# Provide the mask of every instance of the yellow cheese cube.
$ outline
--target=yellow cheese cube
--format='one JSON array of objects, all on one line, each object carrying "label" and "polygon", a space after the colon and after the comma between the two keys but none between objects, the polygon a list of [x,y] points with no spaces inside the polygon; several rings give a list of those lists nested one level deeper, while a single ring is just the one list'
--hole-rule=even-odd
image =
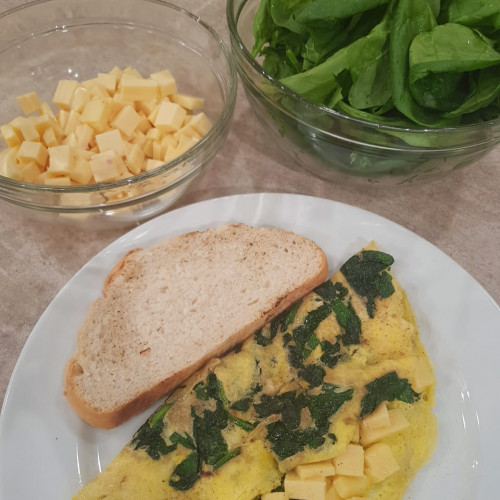
[{"label": "yellow cheese cube", "polygon": [[127,169],[120,157],[113,150],[109,150],[95,155],[89,160],[89,164],[96,182],[108,182],[116,179]]},{"label": "yellow cheese cube", "polygon": [[126,157],[126,165],[130,171],[134,174],[138,174],[141,170],[144,164],[145,156],[144,152],[138,144],[133,144],[129,151],[127,152]]},{"label": "yellow cheese cube", "polygon": [[18,117],[13,120],[10,123],[13,129],[27,141],[40,141],[40,135],[33,124],[32,121],[25,117]]},{"label": "yellow cheese cube", "polygon": [[75,128],[81,123],[80,114],[74,110],[72,109],[71,109],[68,114],[64,127],[64,133],[67,135],[75,131]]},{"label": "yellow cheese cube", "polygon": [[116,152],[120,156],[125,156],[126,152],[124,142],[120,133],[119,129],[115,129],[99,134],[98,133],[95,137],[96,142],[101,153],[105,151],[112,150]]},{"label": "yellow cheese cube", "polygon": [[99,97],[103,99],[108,99],[110,96],[106,89],[105,88],[101,83],[97,82],[95,84],[90,87],[89,87],[88,91],[89,91],[91,97]]},{"label": "yellow cheese cube", "polygon": [[122,78],[125,77],[125,78],[130,77],[142,79],[142,76],[139,71],[134,68],[130,66],[127,66],[122,72]]},{"label": "yellow cheese cube", "polygon": [[86,123],[78,125],[75,129],[75,134],[77,142],[77,146],[81,149],[88,150],[94,145],[95,132],[93,128]]},{"label": "yellow cheese cube", "polygon": [[155,109],[158,106],[159,102],[156,98],[153,99],[145,101],[140,101],[136,103],[137,109],[137,111],[143,112],[146,116],[149,116]]},{"label": "yellow cheese cube", "polygon": [[27,115],[36,111],[39,110],[41,103],[38,96],[35,92],[29,92],[29,93],[21,95],[17,97],[17,101],[23,112],[23,113]]},{"label": "yellow cheese cube", "polygon": [[145,101],[153,99],[157,97],[159,92],[159,86],[157,81],[151,79],[147,79],[130,77],[124,78],[122,75],[120,90],[120,95],[122,99],[134,101]]},{"label": "yellow cheese cube", "polygon": [[91,97],[89,90],[82,86],[78,86],[75,90],[71,104],[71,109],[81,114],[86,104],[90,101]]},{"label": "yellow cheese cube", "polygon": [[160,129],[156,128],[151,128],[151,129],[147,131],[146,135],[147,139],[157,140],[161,140],[163,135],[164,135]]},{"label": "yellow cheese cube", "polygon": [[165,163],[167,163],[177,158],[180,154],[177,147],[172,145],[173,146],[168,146],[164,154],[163,158]]},{"label": "yellow cheese cube", "polygon": [[360,441],[363,446],[367,446],[384,438],[394,434],[408,427],[410,424],[400,409],[392,409],[388,411],[389,415],[390,425],[386,427],[381,427],[370,429],[364,429],[361,425],[360,432]]},{"label": "yellow cheese cube", "polygon": [[0,132],[4,140],[9,147],[13,147],[20,144],[22,140],[22,135],[18,132],[10,125],[2,125],[0,128]]},{"label": "yellow cheese cube", "polygon": [[40,114],[42,115],[30,117],[30,119],[33,125],[38,132],[41,137],[43,137],[43,134],[46,129],[53,126],[54,120],[53,118],[46,114]]},{"label": "yellow cheese cube", "polygon": [[160,141],[156,140],[154,141],[153,142],[153,159],[158,160],[162,160],[163,158],[161,152],[162,154],[162,146]]},{"label": "yellow cheese cube", "polygon": [[72,132],[64,138],[62,142],[62,145],[67,145],[76,148],[78,144],[77,141],[76,136],[74,132]]},{"label": "yellow cheese cube", "polygon": [[307,479],[313,477],[324,477],[331,476],[335,475],[335,469],[333,464],[331,460],[322,461],[313,463],[303,464],[296,466],[294,470],[300,479]]},{"label": "yellow cheese cube", "polygon": [[46,148],[39,142],[25,141],[21,144],[17,154],[17,159],[21,162],[25,162],[34,161],[40,166],[44,167],[47,161],[48,156],[48,152]]},{"label": "yellow cheese cube", "polygon": [[187,151],[196,144],[200,140],[196,137],[191,137],[183,135],[182,134],[179,138],[179,142],[177,147],[177,151],[179,155],[184,153]]},{"label": "yellow cheese cube", "polygon": [[73,167],[75,156],[74,150],[71,146],[67,145],[59,145],[48,149],[49,157],[49,165],[47,172],[53,175],[69,175],[69,173]]},{"label": "yellow cheese cube", "polygon": [[336,474],[350,476],[364,476],[364,450],[362,446],[354,444],[348,444],[344,452],[333,459],[333,463],[335,468]]},{"label": "yellow cheese cube", "polygon": [[197,139],[201,139],[202,135],[195,128],[188,124],[186,125],[185,125],[173,134],[174,137],[178,139],[181,135],[184,135],[188,137],[196,137]]},{"label": "yellow cheese cube", "polygon": [[79,84],[76,80],[59,80],[57,87],[52,99],[53,104],[60,108],[60,109],[68,111],[70,108],[74,93]]},{"label": "yellow cheese cube", "polygon": [[143,146],[147,140],[147,139],[146,135],[139,131],[136,131],[133,136],[132,141],[131,139],[132,144],[136,144],[140,146],[140,147],[144,147]]},{"label": "yellow cheese cube", "polygon": [[64,134],[64,129],[69,116],[69,111],[63,110],[59,110],[59,111],[56,116],[57,121],[60,126],[62,130]]},{"label": "yellow cheese cube", "polygon": [[286,493],[282,492],[272,492],[270,493],[266,493],[261,496],[261,500],[289,500],[290,498]]},{"label": "yellow cheese cube", "polygon": [[128,105],[124,106],[112,122],[111,125],[115,127],[121,131],[126,137],[131,137],[134,133],[142,118],[135,110],[132,106]]},{"label": "yellow cheese cube", "polygon": [[150,158],[154,157],[153,156],[153,139],[147,139],[143,145],[144,146],[142,146],[146,156]]},{"label": "yellow cheese cube", "polygon": [[333,478],[332,483],[335,488],[337,492],[342,498],[347,499],[354,496],[360,496],[364,494],[369,488],[371,484],[370,480],[364,476],[360,477],[344,476],[339,475]]},{"label": "yellow cheese cube", "polygon": [[115,75],[108,73],[98,73],[97,77],[97,81],[106,91],[110,96],[113,96],[115,92],[117,84],[117,79]]},{"label": "yellow cheese cube", "polygon": [[50,117],[51,118],[55,119],[55,116],[49,104],[45,102],[44,102],[40,104],[39,115],[44,114]]},{"label": "yellow cheese cube", "polygon": [[325,500],[343,500],[337,492],[337,491],[333,483],[334,482],[331,482],[327,483],[327,488],[325,496]]},{"label": "yellow cheese cube", "polygon": [[56,176],[52,177],[48,175],[45,179],[44,184],[48,185],[59,186],[69,186],[72,184],[70,179],[69,176]]},{"label": "yellow cheese cube", "polygon": [[107,102],[100,98],[90,100],[85,106],[80,117],[82,123],[86,123],[96,130],[98,132],[104,132],[107,128],[109,119],[111,114],[111,110]]},{"label": "yellow cheese cube", "polygon": [[301,479],[294,472],[290,472],[285,475],[284,485],[285,493],[291,498],[301,500],[325,500],[327,482],[325,477],[318,477],[305,480]]},{"label": "yellow cheese cube", "polygon": [[22,179],[27,182],[35,182],[41,172],[40,168],[35,161],[31,161],[20,166],[22,174]]},{"label": "yellow cheese cube", "polygon": [[110,72],[108,73],[114,76],[115,76],[117,82],[119,81],[122,75],[123,71],[117,66],[114,66]]},{"label": "yellow cheese cube", "polygon": [[416,361],[415,366],[414,374],[412,383],[413,389],[417,392],[421,392],[428,387],[434,384],[435,382],[433,371],[431,366],[426,359],[422,357],[418,357]]},{"label": "yellow cheese cube", "polygon": [[176,93],[171,96],[172,101],[180,105],[184,108],[188,110],[197,110],[203,108],[204,104],[204,99],[199,97],[190,96],[190,95]]},{"label": "yellow cheese cube", "polygon": [[50,128],[46,129],[43,134],[42,139],[46,147],[53,147],[58,145],[58,142],[54,130],[51,126]]},{"label": "yellow cheese cube", "polygon": [[176,103],[162,101],[158,110],[158,112],[154,121],[154,125],[163,132],[174,132],[180,129],[183,123],[184,118],[187,114],[186,110]]},{"label": "yellow cheese cube", "polygon": [[191,120],[187,123],[195,129],[203,136],[207,134],[211,128],[211,123],[206,114],[202,112],[193,116]]},{"label": "yellow cheese cube", "polygon": [[82,81],[80,85],[86,89],[88,90],[94,86],[97,82],[97,77],[94,77],[94,78],[83,81]]},{"label": "yellow cheese cube", "polygon": [[6,149],[0,152],[0,174],[6,177],[16,180],[22,180],[22,172],[20,168],[15,159],[15,150]]},{"label": "yellow cheese cube", "polygon": [[399,469],[399,466],[395,459],[391,449],[389,445],[385,443],[376,443],[365,450],[365,465],[366,475],[372,479],[376,483],[381,482]]},{"label": "yellow cheese cube", "polygon": [[387,402],[383,401],[372,413],[364,417],[361,423],[362,427],[367,430],[382,427],[386,427],[390,425],[389,414],[387,408]]},{"label": "yellow cheese cube", "polygon": [[160,160],[152,159],[147,159],[146,162],[145,170],[148,171],[154,170],[155,169],[163,165],[165,165],[165,162]]},{"label": "yellow cheese cube", "polygon": [[145,134],[148,130],[152,128],[152,124],[151,123],[145,114],[141,111],[139,111],[138,114],[139,115],[141,119],[139,123],[136,128],[136,130],[141,132]]},{"label": "yellow cheese cube", "polygon": [[159,85],[160,95],[162,97],[174,94],[177,92],[176,82],[170,71],[166,70],[162,70],[164,71],[157,72],[150,75],[150,78],[158,82]]},{"label": "yellow cheese cube", "polygon": [[92,171],[90,167],[89,161],[81,156],[77,156],[76,160],[73,165],[69,172],[69,177],[74,181],[80,184],[87,184],[91,183],[93,175]]}]

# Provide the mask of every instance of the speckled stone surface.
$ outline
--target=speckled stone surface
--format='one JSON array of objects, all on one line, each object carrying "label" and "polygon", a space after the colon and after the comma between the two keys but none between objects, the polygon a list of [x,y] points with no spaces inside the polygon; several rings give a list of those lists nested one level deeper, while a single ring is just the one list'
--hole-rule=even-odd
[{"label": "speckled stone surface", "polygon": [[[332,199],[366,209],[404,226],[434,244],[469,272],[489,293],[495,301],[500,302],[500,147],[484,157],[473,166],[431,183],[414,187],[373,190],[370,186],[350,187],[332,184],[287,168],[287,161],[279,150],[268,143],[257,122],[240,87],[233,125],[223,149],[173,208],[216,197],[234,194],[257,192],[280,192],[299,193]],[[126,229],[92,233],[34,222],[17,213],[16,209],[0,201],[0,401],[3,399],[13,368],[35,323],[57,293],[79,268],[103,248],[123,233]],[[177,3],[197,14],[210,24],[228,41],[224,0],[190,0]],[[13,0],[0,0],[0,12],[25,2]]]}]

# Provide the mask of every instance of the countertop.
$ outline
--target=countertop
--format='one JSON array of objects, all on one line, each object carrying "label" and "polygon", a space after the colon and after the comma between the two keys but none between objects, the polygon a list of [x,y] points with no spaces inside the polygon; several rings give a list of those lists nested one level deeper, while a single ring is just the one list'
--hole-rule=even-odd
[{"label": "countertop", "polygon": [[[335,200],[371,211],[404,226],[438,247],[466,270],[486,289],[496,302],[500,302],[500,167],[500,147],[493,151],[476,163],[445,178],[417,186],[373,190],[371,186],[348,186],[329,183],[289,168],[287,160],[279,150],[266,142],[266,138],[253,115],[240,85],[233,124],[224,146],[187,193],[171,208],[176,208],[199,201],[232,194],[263,192],[301,193]],[[63,285],[93,256],[128,229],[111,230],[92,233],[35,222],[17,213],[15,208],[4,202],[0,203],[0,397],[2,402],[14,366],[30,333],[40,316]],[[178,1],[179,5],[197,14],[210,24],[228,41],[224,0],[191,0],[182,2]],[[0,12],[25,2],[18,0],[0,0]]]}]

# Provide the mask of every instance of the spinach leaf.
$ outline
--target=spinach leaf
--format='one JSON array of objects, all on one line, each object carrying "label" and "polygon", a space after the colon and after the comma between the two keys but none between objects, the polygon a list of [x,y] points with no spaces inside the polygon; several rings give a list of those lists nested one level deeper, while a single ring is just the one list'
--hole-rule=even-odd
[{"label": "spinach leaf", "polygon": [[439,16],[440,23],[456,23],[467,26],[472,27],[500,29],[500,3],[496,0],[453,0],[444,3]]},{"label": "spinach leaf", "polygon": [[176,432],[172,433],[169,438],[173,444],[180,444],[186,448],[189,449],[195,449],[195,444],[191,436],[189,436],[186,432],[184,436]]},{"label": "spinach leaf", "polygon": [[365,250],[351,257],[340,269],[349,284],[355,291],[359,295],[366,298],[366,306],[369,316],[373,319],[375,310],[375,298],[386,298],[394,293],[391,276],[385,271],[393,264],[394,260],[391,255],[378,251]]},{"label": "spinach leaf", "polygon": [[170,479],[168,484],[177,490],[184,491],[190,489],[200,477],[201,466],[198,454],[195,450],[176,466]]},{"label": "spinach leaf", "polygon": [[407,379],[400,379],[395,371],[392,371],[379,378],[374,380],[365,386],[367,391],[361,402],[361,410],[360,417],[362,418],[366,415],[372,413],[382,401],[393,401],[396,399],[411,404],[417,399],[418,395],[412,390],[411,385]]},{"label": "spinach leaf", "polygon": [[140,427],[134,435],[131,444],[135,450],[140,449],[144,449],[149,456],[154,460],[158,460],[162,455],[166,455],[175,450],[177,445],[175,444],[168,446],[162,436],[164,425],[163,419],[168,410],[172,407],[174,403],[165,403]]},{"label": "spinach leaf", "polygon": [[[477,32],[465,26],[450,23],[434,27],[431,31],[416,35],[410,46],[409,55],[409,85],[412,96],[418,104],[427,108],[442,111],[452,111],[460,106],[471,93],[468,83],[467,73],[472,72],[500,64],[500,53],[495,50],[486,39]],[[496,96],[492,94],[491,101]]]},{"label": "spinach leaf", "polygon": [[330,384],[324,384],[322,387],[322,391],[320,394],[313,396],[309,396],[309,409],[314,420],[316,427],[324,432],[326,432],[329,426],[329,420],[333,414],[337,412],[344,403],[352,399],[354,393],[354,389],[348,389],[338,393],[340,387]]},{"label": "spinach leaf", "polygon": [[352,0],[345,2],[326,0],[313,0],[306,5],[296,16],[298,22],[305,24],[313,21],[328,20],[345,19],[382,5],[389,3],[389,0]]}]

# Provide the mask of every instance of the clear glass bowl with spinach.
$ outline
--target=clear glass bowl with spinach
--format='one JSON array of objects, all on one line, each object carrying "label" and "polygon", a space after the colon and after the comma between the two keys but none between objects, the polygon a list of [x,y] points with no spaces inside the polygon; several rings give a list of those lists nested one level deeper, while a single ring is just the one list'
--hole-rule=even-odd
[{"label": "clear glass bowl with spinach", "polygon": [[500,142],[500,0],[369,0],[338,2],[330,0],[228,0],[227,12],[233,54],[244,87],[252,108],[266,132],[293,159],[292,166],[306,169],[321,177],[331,180],[345,179],[376,183],[404,183],[435,178],[474,162]]}]

